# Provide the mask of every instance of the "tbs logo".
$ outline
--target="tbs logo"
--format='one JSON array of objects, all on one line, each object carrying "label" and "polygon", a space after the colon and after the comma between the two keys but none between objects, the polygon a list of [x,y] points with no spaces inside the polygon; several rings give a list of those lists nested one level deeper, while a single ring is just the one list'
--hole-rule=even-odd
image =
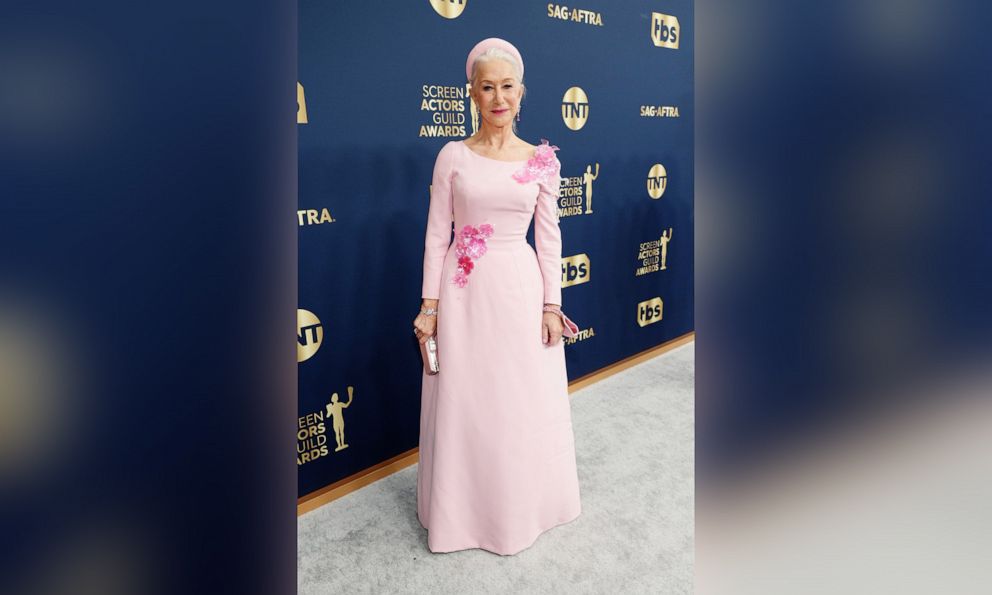
[{"label": "tbs logo", "polygon": [[637,322],[640,327],[643,327],[661,320],[663,312],[663,303],[660,297],[656,297],[646,301],[640,302],[637,307]]},{"label": "tbs logo", "polygon": [[562,288],[578,284],[587,283],[590,279],[590,262],[588,257],[585,253],[562,258]]},{"label": "tbs logo", "polygon": [[673,49],[678,49],[679,45],[679,40],[680,26],[677,17],[672,16],[659,13],[652,13],[651,28],[651,34],[652,40],[655,46]]}]

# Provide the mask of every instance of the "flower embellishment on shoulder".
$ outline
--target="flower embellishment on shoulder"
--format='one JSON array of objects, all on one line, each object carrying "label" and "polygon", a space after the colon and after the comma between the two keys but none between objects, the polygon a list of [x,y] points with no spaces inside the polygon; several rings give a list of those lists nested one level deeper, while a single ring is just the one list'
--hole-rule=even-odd
[{"label": "flower embellishment on shoulder", "polygon": [[486,240],[493,235],[493,225],[485,223],[476,227],[469,225],[464,226],[457,235],[456,240],[455,252],[458,259],[458,268],[451,281],[459,288],[464,288],[468,282],[468,277],[475,265],[474,261],[484,255],[487,250]]},{"label": "flower embellishment on shoulder", "polygon": [[541,139],[541,144],[535,148],[534,154],[521,169],[517,171],[513,174],[513,178],[520,183],[527,183],[536,180],[546,181],[550,177],[559,173],[560,169],[560,163],[554,153],[560,148],[554,145],[549,145],[548,139]]}]

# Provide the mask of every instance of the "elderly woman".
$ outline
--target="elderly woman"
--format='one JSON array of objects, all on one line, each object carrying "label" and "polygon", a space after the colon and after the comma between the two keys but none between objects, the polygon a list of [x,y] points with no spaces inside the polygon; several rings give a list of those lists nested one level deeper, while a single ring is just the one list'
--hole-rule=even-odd
[{"label": "elderly woman", "polygon": [[[524,93],[522,57],[515,47],[504,40],[492,38],[481,41],[470,51],[465,69],[481,124],[475,136],[443,145],[434,166],[423,263],[422,309],[412,324],[421,343],[435,337],[440,369],[437,374],[423,373],[422,385],[416,515],[428,532],[428,547],[433,553],[480,548],[505,556],[530,547],[544,531],[577,518],[581,511],[562,335],[573,336],[579,329],[561,310],[561,235],[557,212],[561,167],[552,144],[531,145],[515,135]],[[525,236],[533,218],[536,251]],[[452,222],[456,233],[451,242]]]}]

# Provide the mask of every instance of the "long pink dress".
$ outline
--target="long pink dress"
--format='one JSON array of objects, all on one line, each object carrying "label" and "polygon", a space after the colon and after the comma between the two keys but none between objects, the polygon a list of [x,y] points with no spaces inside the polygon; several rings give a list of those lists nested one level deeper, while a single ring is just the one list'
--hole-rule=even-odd
[{"label": "long pink dress", "polygon": [[[531,546],[544,531],[575,519],[581,511],[563,338],[551,347],[542,342],[542,305],[548,303],[561,304],[561,239],[557,211],[560,163],[544,143],[529,161],[500,161],[475,153],[461,141],[450,141],[439,151],[434,168],[426,235],[422,298],[438,298],[437,338],[440,373],[423,375],[417,484],[417,515],[428,532],[428,548],[435,553],[477,548],[508,556]],[[470,272],[459,274],[458,233],[470,225],[477,233],[465,236]],[[542,164],[535,156],[544,154],[544,175],[521,183],[513,175]],[[536,251],[525,239],[533,216]],[[567,337],[578,329],[565,315]],[[452,220],[456,231],[456,241],[451,241]],[[486,246],[480,256],[479,242]]]}]

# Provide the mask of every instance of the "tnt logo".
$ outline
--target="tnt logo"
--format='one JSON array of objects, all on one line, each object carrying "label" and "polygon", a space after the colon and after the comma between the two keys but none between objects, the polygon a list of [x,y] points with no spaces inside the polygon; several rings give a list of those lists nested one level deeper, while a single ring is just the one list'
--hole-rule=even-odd
[{"label": "tnt logo", "polygon": [[661,320],[663,311],[663,303],[660,297],[656,297],[646,301],[640,302],[637,307],[637,322],[640,327],[643,327]]},{"label": "tnt logo", "polygon": [[437,14],[445,18],[452,19],[456,18],[461,15],[468,0],[430,0],[431,5]]},{"label": "tnt logo", "polygon": [[662,196],[667,186],[667,172],[665,168],[662,164],[654,164],[649,171],[647,179],[647,192],[652,199],[657,199]]},{"label": "tnt logo", "polygon": [[306,108],[304,87],[298,81],[297,88],[297,103],[298,107],[297,122],[299,124],[307,124],[308,122],[307,110]]},{"label": "tnt logo", "polygon": [[298,309],[298,329],[297,333],[298,343],[298,363],[305,361],[314,355],[320,347],[323,337],[323,331],[321,322],[314,313],[304,309]]},{"label": "tnt logo", "polygon": [[579,284],[585,283],[589,281],[591,272],[589,258],[585,253],[562,258],[562,288]]},{"label": "tnt logo", "polygon": [[660,13],[652,13],[651,28],[651,34],[652,40],[655,46],[673,49],[678,49],[679,45],[679,38],[680,26],[677,17]]},{"label": "tnt logo", "polygon": [[589,102],[586,94],[582,88],[578,87],[571,87],[564,94],[561,107],[563,120],[566,126],[572,130],[579,130],[584,126],[588,118],[589,110]]}]

